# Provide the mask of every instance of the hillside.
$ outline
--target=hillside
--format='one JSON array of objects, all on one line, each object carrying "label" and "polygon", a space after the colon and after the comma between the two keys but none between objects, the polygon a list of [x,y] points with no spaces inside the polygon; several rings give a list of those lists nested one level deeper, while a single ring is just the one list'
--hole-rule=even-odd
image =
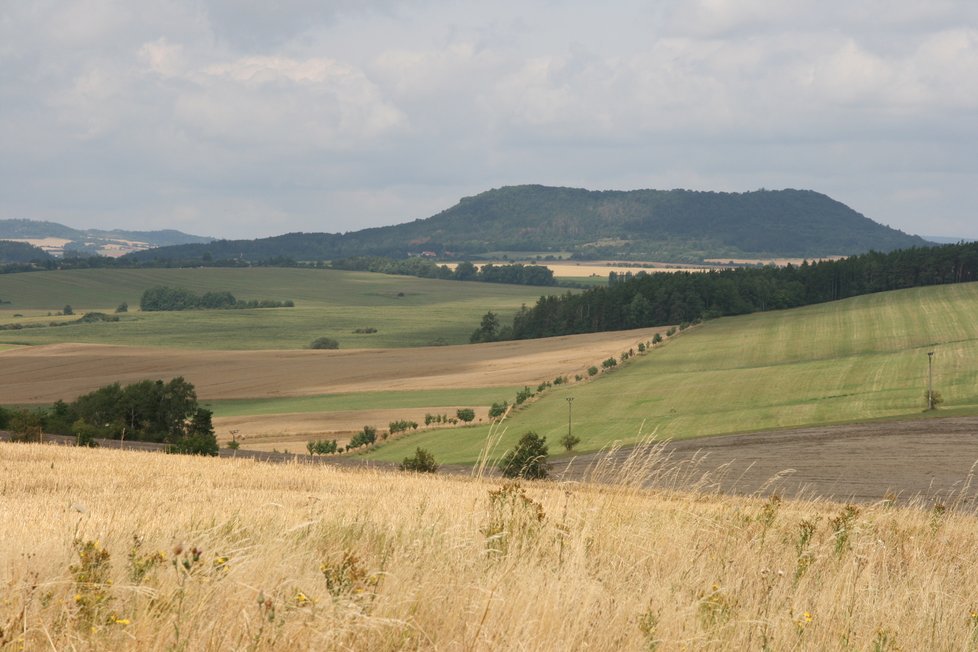
[{"label": "hillside", "polygon": [[[528,429],[548,438],[552,453],[558,452],[560,437],[567,432],[568,408],[564,398],[573,398],[573,432],[582,439],[580,451],[597,450],[616,440],[634,442],[642,431],[667,439],[872,419],[919,416],[925,407],[929,351],[934,351],[934,387],[946,401],[940,413],[974,414],[978,408],[973,361],[978,354],[978,326],[972,316],[978,311],[978,282],[886,292],[794,309],[712,320],[685,332],[656,349],[586,383],[556,386],[527,408],[508,418],[499,451],[508,448]],[[432,451],[439,462],[475,462],[484,444],[488,428],[476,427],[460,432],[433,432],[407,437],[379,448],[371,457],[398,462],[420,445]]]},{"label": "hillside", "polygon": [[191,235],[174,230],[144,231],[87,229],[81,230],[72,228],[55,222],[20,219],[0,219],[0,240],[16,241],[33,245],[48,253],[60,256],[69,253],[87,255],[95,254],[109,256],[117,256],[132,252],[151,248],[185,244],[210,242],[212,238]]},{"label": "hillside", "polygon": [[13,263],[26,263],[32,261],[40,261],[52,258],[47,252],[35,246],[25,242],[13,241],[0,239],[0,264]]},{"label": "hillside", "polygon": [[[0,343],[43,344],[73,342],[208,349],[300,349],[317,337],[328,336],[340,341],[342,349],[421,346],[465,343],[487,309],[510,321],[521,305],[535,301],[541,294],[541,287],[451,281],[325,269],[253,268],[123,269],[86,269],[0,275]],[[230,291],[239,300],[293,300],[296,307],[267,310],[195,310],[175,312],[136,312],[143,291],[157,286],[180,287],[198,293]],[[115,323],[80,323],[58,328],[49,327],[51,315],[69,303],[77,314],[92,311],[112,313],[124,302],[130,307]],[[375,332],[355,333],[362,328],[374,328]]]},{"label": "hillside", "polygon": [[255,240],[218,241],[205,245],[182,246],[132,254],[138,260],[166,259],[243,258],[253,261],[285,256],[298,260],[319,260],[361,255],[385,255],[399,257],[430,251],[445,256],[472,257],[493,252],[553,252],[585,259],[615,258],[640,260],[699,261],[705,258],[784,257],[823,257],[928,245],[925,240],[881,225],[822,194],[804,190],[755,191],[742,194],[677,190],[596,191],[538,186],[515,186],[496,189],[462,199],[458,204],[432,217],[394,226],[374,228],[345,234],[297,233]]}]

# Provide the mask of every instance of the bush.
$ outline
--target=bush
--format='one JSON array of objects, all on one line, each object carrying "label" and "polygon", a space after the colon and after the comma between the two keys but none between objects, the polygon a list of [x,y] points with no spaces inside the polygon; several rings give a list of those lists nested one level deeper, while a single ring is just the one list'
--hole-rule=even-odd
[{"label": "bush", "polygon": [[653,337],[652,341],[654,345],[655,344],[661,343],[663,340],[662,334],[657,332]]},{"label": "bush", "polygon": [[74,314],[72,306],[69,304],[64,306],[62,313],[64,315],[72,315]]},{"label": "bush", "polygon": [[128,311],[128,305],[126,302],[122,302],[124,303],[119,304],[114,312],[119,313],[127,313]]},{"label": "bush", "polygon": [[538,436],[535,432],[529,431],[522,437],[514,448],[509,450],[502,458],[499,463],[499,468],[503,475],[508,478],[543,479],[549,476],[550,467],[547,461],[548,455],[548,448],[546,444],[546,438]]},{"label": "bush", "polygon": [[638,352],[641,353],[645,353],[647,348],[645,343],[643,342],[638,344]]},{"label": "bush", "polygon": [[339,348],[339,344],[337,340],[329,337],[319,337],[311,342],[307,347],[311,349],[328,350],[334,350]]},{"label": "bush", "polygon": [[515,401],[518,406],[534,395],[528,386],[526,386],[517,393]]},{"label": "bush", "polygon": [[508,402],[505,401],[501,403],[502,404],[494,402],[491,406],[488,414],[489,418],[496,418],[500,417],[504,415],[508,408]]},{"label": "bush", "polygon": [[390,434],[393,434],[406,431],[409,429],[417,429],[418,425],[417,422],[406,420],[400,420],[389,423],[389,430]]},{"label": "bush", "polygon": [[356,448],[374,444],[376,440],[376,428],[372,426],[364,426],[364,428],[354,436],[348,444],[347,449]]},{"label": "bush", "polygon": [[673,336],[676,332],[677,330],[675,326],[669,328],[666,332],[666,336],[669,337]]},{"label": "bush", "polygon": [[367,327],[365,328],[358,328],[353,331],[354,334],[373,334],[378,332],[376,328]]},{"label": "bush", "polygon": [[593,365],[588,368],[587,372],[589,376],[593,377],[599,373],[599,369],[595,366],[594,367]]},{"label": "bush", "polygon": [[566,451],[570,452],[574,447],[580,443],[580,438],[569,433],[565,435],[559,440],[561,444],[565,449]]},{"label": "bush", "polygon": [[457,409],[456,415],[459,420],[468,423],[474,420],[476,415],[474,410],[470,408],[465,408],[463,409]]},{"label": "bush", "polygon": [[422,473],[434,473],[438,470],[438,465],[430,452],[425,449],[418,447],[413,457],[405,458],[399,466],[400,470]]},{"label": "bush", "polygon": [[602,362],[602,368],[609,369],[617,366],[617,361],[612,357],[607,359]]},{"label": "bush", "polygon": [[336,440],[316,440],[307,443],[307,449],[310,455],[323,455],[336,453],[338,449]]}]

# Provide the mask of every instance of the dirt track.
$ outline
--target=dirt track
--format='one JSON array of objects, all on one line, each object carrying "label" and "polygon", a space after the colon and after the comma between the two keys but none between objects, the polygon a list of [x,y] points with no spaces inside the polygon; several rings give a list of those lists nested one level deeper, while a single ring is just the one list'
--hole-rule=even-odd
[{"label": "dirt track", "polygon": [[[978,482],[969,483],[969,476],[978,461],[978,417],[950,417],[809,428],[704,438],[666,443],[662,452],[669,458],[662,466],[675,468],[692,483],[708,473],[706,488],[718,488],[723,492],[745,494],[778,492],[786,497],[815,496],[840,500],[871,501],[882,500],[890,492],[905,500],[918,496],[937,502],[952,499],[957,495],[968,501],[978,501]],[[569,464],[555,464],[566,479],[580,479],[599,455],[581,455]],[[622,449],[613,457],[619,464],[633,449]]]},{"label": "dirt track", "polygon": [[128,383],[149,378],[183,376],[194,385],[201,400],[319,395],[368,391],[447,389],[466,387],[500,387],[533,384],[562,375],[581,373],[587,366],[648,340],[662,329],[656,328],[484,344],[419,348],[322,351],[304,350],[206,351],[79,344],[62,344],[19,348],[0,352],[0,402],[8,404],[52,403],[59,399],[69,400],[112,382]]}]

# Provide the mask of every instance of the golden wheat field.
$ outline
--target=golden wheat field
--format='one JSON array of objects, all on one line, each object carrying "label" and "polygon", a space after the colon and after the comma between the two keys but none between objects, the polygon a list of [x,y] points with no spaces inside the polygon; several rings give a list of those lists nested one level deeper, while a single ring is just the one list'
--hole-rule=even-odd
[{"label": "golden wheat field", "polygon": [[620,484],[528,483],[520,487],[491,480],[196,458],[30,444],[0,444],[2,495],[0,505],[0,648],[14,650],[740,650],[966,650],[978,643],[978,563],[978,519],[962,506],[908,507],[766,500],[637,488],[634,482],[661,463],[654,453],[613,469],[596,467],[592,477]]}]

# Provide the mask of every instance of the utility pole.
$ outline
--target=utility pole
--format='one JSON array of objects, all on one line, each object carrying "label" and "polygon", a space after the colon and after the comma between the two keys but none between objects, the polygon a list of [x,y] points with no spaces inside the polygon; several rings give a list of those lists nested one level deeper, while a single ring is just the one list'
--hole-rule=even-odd
[{"label": "utility pole", "polygon": [[572,403],[574,399],[573,397],[565,397],[568,405],[568,438],[572,437]]},{"label": "utility pole", "polygon": [[934,351],[930,351],[928,354],[928,410],[931,411],[934,409],[933,392],[933,385],[932,381],[933,373],[932,374],[933,366],[933,359]]}]

